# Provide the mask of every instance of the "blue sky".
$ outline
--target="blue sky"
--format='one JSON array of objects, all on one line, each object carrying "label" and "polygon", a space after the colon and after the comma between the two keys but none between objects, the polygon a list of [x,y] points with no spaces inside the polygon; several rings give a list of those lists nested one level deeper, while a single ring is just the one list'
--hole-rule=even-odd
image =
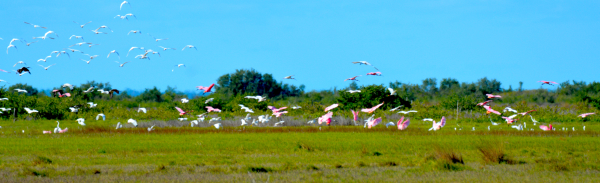
[{"label": "blue sky", "polygon": [[[0,31],[0,45],[8,46],[11,38],[24,38],[31,43],[33,36],[41,36],[50,29],[61,36],[54,40],[39,40],[28,47],[19,42],[13,43],[19,48],[0,52],[0,69],[12,71],[16,62],[25,61],[34,74],[18,76],[13,73],[0,73],[0,78],[11,83],[27,83],[42,90],[66,83],[78,85],[90,80],[112,83],[113,88],[139,90],[156,86],[162,89],[172,85],[179,90],[194,90],[195,86],[213,84],[219,76],[236,70],[253,68],[263,73],[271,73],[279,80],[288,75],[294,75],[298,79],[282,81],[296,85],[305,84],[308,90],[316,90],[345,87],[350,83],[344,79],[359,75],[360,84],[386,84],[392,81],[415,84],[426,78],[455,78],[462,82],[473,82],[482,77],[498,79],[506,89],[511,84],[515,89],[522,80],[525,88],[539,88],[539,80],[563,81],[572,80],[591,82],[598,78],[599,59],[600,1],[471,1],[449,0],[425,1],[257,1],[144,1],[132,0],[119,11],[120,0],[92,1],[69,0],[63,1],[16,0],[4,2],[0,9],[0,21],[4,27]],[[88,64],[80,60],[87,58],[83,54],[71,53],[71,58],[64,56],[50,58],[46,63],[36,61],[47,56],[53,51],[60,51],[82,40],[68,39],[72,35],[82,35],[86,41],[101,45],[91,47],[71,47],[99,57]],[[131,46],[143,47],[159,51],[162,56],[150,55],[151,61],[132,58],[144,52],[136,49],[126,58],[127,52]],[[372,67],[350,64],[362,60],[368,61],[380,69],[384,77],[364,76],[375,71]],[[97,35],[88,30],[96,28],[104,24],[115,32]],[[138,19],[121,20],[113,16],[133,13]],[[111,50],[117,50],[122,56],[105,58]],[[199,50],[180,50],[187,44],[195,45]],[[44,30],[22,23],[27,22],[48,27]],[[93,21],[82,29],[72,21],[81,23]],[[178,50],[161,51],[158,46],[172,47]],[[143,34],[127,35],[130,30],[141,30]],[[47,65],[57,64],[46,71],[37,64]],[[156,37],[170,39],[156,42],[147,33]],[[175,64],[184,64],[188,67],[172,70]],[[130,62],[121,68],[113,61]]]}]

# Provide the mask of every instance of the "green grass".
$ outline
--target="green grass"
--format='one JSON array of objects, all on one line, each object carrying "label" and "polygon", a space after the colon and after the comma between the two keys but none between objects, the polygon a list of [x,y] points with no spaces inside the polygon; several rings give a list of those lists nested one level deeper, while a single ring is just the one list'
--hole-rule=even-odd
[{"label": "green grass", "polygon": [[[380,125],[370,130],[355,126],[291,127],[226,127],[220,130],[212,128],[162,127],[150,132],[143,128],[128,128],[116,130],[112,127],[116,121],[104,122],[89,121],[87,127],[78,127],[75,122],[61,122],[61,127],[69,127],[69,132],[64,134],[41,134],[41,130],[50,130],[57,125],[53,121],[0,121],[0,182],[25,182],[56,181],[79,182],[133,181],[152,182],[190,181],[233,182],[272,181],[327,182],[331,181],[370,182],[392,181],[511,182],[598,182],[600,170],[600,125],[587,124],[586,131],[581,131],[581,123],[565,123],[556,125],[559,129],[563,126],[576,127],[576,131],[517,131],[506,126],[494,126],[490,132],[484,124],[462,124],[463,131],[454,131],[455,123],[451,122],[439,132],[427,132],[429,123],[413,122],[406,131],[400,131]],[[471,131],[471,126],[476,126],[477,131]]]}]

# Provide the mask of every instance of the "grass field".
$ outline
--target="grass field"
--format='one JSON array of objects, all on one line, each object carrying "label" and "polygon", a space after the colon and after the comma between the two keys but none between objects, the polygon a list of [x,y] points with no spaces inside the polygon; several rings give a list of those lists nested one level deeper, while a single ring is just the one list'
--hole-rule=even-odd
[{"label": "grass field", "polygon": [[[600,125],[586,124],[586,131],[582,130],[582,123],[553,123],[558,131],[544,132],[538,128],[534,131],[517,131],[505,125],[495,126],[488,132],[486,124],[463,124],[463,130],[454,130],[457,124],[450,121],[441,131],[429,132],[430,123],[413,122],[408,130],[400,131],[380,125],[371,130],[356,126],[290,127],[226,127],[219,130],[209,127],[159,127],[150,133],[144,128],[153,124],[170,124],[175,122],[141,122],[139,128],[114,129],[115,121],[101,122],[90,121],[86,127],[79,127],[76,122],[61,122],[61,128],[70,127],[66,134],[41,134],[41,130],[50,130],[56,126],[55,121],[1,121],[0,126],[0,182],[44,182],[49,181],[72,182],[105,182],[109,181],[170,182],[335,182],[427,181],[478,182],[600,182]],[[569,127],[569,131],[562,131],[562,127]],[[470,131],[474,125],[477,131]]]}]

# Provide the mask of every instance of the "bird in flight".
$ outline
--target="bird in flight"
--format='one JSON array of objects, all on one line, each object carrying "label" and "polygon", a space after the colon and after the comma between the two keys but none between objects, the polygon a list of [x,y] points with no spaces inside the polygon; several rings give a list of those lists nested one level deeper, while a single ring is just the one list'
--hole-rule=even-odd
[{"label": "bird in flight", "polygon": [[343,81],[351,80],[356,81],[360,81],[355,79],[358,77],[360,77],[360,74],[359,76],[355,76],[351,78],[346,79]]},{"label": "bird in flight", "polygon": [[128,32],[128,36],[130,33],[135,33],[133,34],[137,33],[140,33],[141,35],[141,31],[137,30],[131,30]]},{"label": "bird in flight", "polygon": [[164,50],[162,51],[166,51],[170,49],[175,50],[177,49],[175,48],[167,48],[162,46],[158,46],[160,47]]},{"label": "bird in flight", "polygon": [[23,23],[28,24],[34,26],[34,28],[40,28],[47,29],[47,27],[43,27],[38,25],[36,25],[26,22]]},{"label": "bird in flight", "polygon": [[153,36],[149,34],[148,35],[154,38],[156,42],[160,41],[161,40],[167,40],[170,38],[160,38],[160,39]]},{"label": "bird in flight", "polygon": [[291,76],[287,76],[282,79],[292,79],[296,80],[296,79],[292,77],[295,75],[289,75]]},{"label": "bird in flight", "polygon": [[47,56],[46,58],[42,59],[38,59],[37,62],[43,61],[41,62],[46,62],[48,58],[51,58],[51,56]]},{"label": "bird in flight", "polygon": [[49,70],[47,69],[54,65],[55,65],[57,64],[53,64],[51,65],[50,65],[46,67],[42,65],[38,65],[41,66],[43,68],[45,69],[43,70]]},{"label": "bird in flight", "polygon": [[100,26],[99,28],[95,29],[96,33],[99,29],[104,28],[106,28],[112,31],[110,32],[113,32],[113,30],[108,27],[104,25]]},{"label": "bird in flight", "polygon": [[541,80],[543,81],[537,81],[542,83],[542,85],[547,84],[548,85],[559,84],[557,82],[551,81],[547,81]]},{"label": "bird in flight", "polygon": [[346,92],[353,93],[358,93],[362,91],[360,90],[349,90]]},{"label": "bird in flight", "polygon": [[211,90],[214,86],[215,85],[214,83],[209,86],[207,87],[202,86],[198,86],[196,87],[198,91],[199,90],[204,90],[204,93],[211,92]]},{"label": "bird in flight", "polygon": [[433,123],[432,128],[429,129],[429,131],[436,131],[440,129],[441,129],[441,127],[445,126],[446,122],[446,121],[445,117],[441,117],[443,118],[439,121],[441,122],[436,123],[434,120]]},{"label": "bird in flight", "polygon": [[84,26],[92,22],[93,21],[90,21],[84,24],[81,24],[77,22],[73,21],[75,23],[79,25],[80,25],[81,28],[84,28]]},{"label": "bird in flight", "polygon": [[368,75],[381,76],[381,72],[370,72],[365,75]]},{"label": "bird in flight", "polygon": [[31,74],[28,68],[30,67],[23,67],[19,69],[15,72],[20,75],[21,75],[26,72],[30,74]]},{"label": "bird in flight", "polygon": [[106,57],[109,58],[109,56],[113,53],[117,54],[120,59],[120,55],[116,50],[112,50],[114,51],[109,52],[108,56]]},{"label": "bird in flight", "polygon": [[405,130],[408,126],[410,123],[410,119],[406,119],[408,120],[404,121],[404,116],[402,116],[400,120],[397,123],[398,129],[401,130]]},{"label": "bird in flight", "polygon": [[502,98],[500,95],[486,94],[487,97],[491,99],[494,98]]},{"label": "bird in flight", "polygon": [[120,10],[121,10],[123,5],[126,4],[128,4],[131,8],[131,4],[127,1],[123,1],[120,6]]},{"label": "bird in flight", "polygon": [[13,67],[16,67],[16,65],[21,64],[28,65],[26,63],[22,61],[18,61]]},{"label": "bird in flight", "polygon": [[352,62],[353,64],[366,65],[371,66],[377,70],[380,70],[378,69],[374,66],[368,62],[366,61],[355,61],[357,62]]},{"label": "bird in flight", "polygon": [[126,63],[129,63],[127,62],[121,63],[117,61],[114,61],[119,64],[120,64],[119,67],[123,67]]},{"label": "bird in flight", "polygon": [[182,51],[186,49],[184,48],[193,48],[197,50],[197,48],[195,46],[191,45],[186,45],[182,50]]}]

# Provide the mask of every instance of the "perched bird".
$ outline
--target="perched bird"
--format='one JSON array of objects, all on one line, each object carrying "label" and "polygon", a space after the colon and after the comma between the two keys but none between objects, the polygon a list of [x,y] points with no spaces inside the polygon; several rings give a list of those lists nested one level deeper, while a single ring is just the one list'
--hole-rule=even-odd
[{"label": "perched bird", "polygon": [[137,121],[133,119],[129,119],[127,122],[127,123],[131,123],[132,124],[136,127],[138,126]]},{"label": "perched bird", "polygon": [[351,112],[353,116],[353,120],[356,124],[356,120],[357,122],[358,120],[359,111],[357,111],[351,110]]},{"label": "perched bird", "polygon": [[75,107],[69,107],[69,108],[71,111],[72,112],[76,113],[77,111],[78,113],[79,109]]},{"label": "perched bird", "polygon": [[434,120],[433,123],[432,128],[429,129],[429,131],[436,131],[440,129],[441,129],[441,127],[445,126],[446,121],[445,117],[441,117],[443,118],[439,121],[441,122],[436,123]]},{"label": "perched bird", "polygon": [[355,79],[360,76],[359,74],[359,76],[355,76],[351,78],[345,79],[344,81],[350,80],[357,81],[359,81]]},{"label": "perched bird", "polygon": [[557,82],[551,81],[547,81],[541,80],[543,81],[537,81],[542,83],[542,85],[547,84],[547,85],[558,84]]},{"label": "perched bird", "polygon": [[353,64],[366,65],[374,67],[377,71],[378,69],[368,62],[366,61],[355,61],[357,62],[352,62]]},{"label": "perched bird", "polygon": [[209,86],[207,87],[202,86],[198,86],[196,87],[198,91],[199,90],[204,90],[204,93],[211,92],[211,90],[214,86],[215,85],[214,83]]},{"label": "perched bird", "polygon": [[187,118],[178,118],[179,121],[187,121]]},{"label": "perched bird", "polygon": [[116,129],[122,128],[122,125],[119,121],[116,126]]},{"label": "perched bird", "polygon": [[79,25],[80,25],[81,28],[84,28],[84,26],[92,22],[93,21],[90,21],[84,24],[76,23],[78,22],[72,21],[75,23]]},{"label": "perched bird", "polygon": [[101,116],[104,122],[106,117],[103,113],[102,113],[98,114],[96,117],[96,121],[97,119],[98,121]]},{"label": "perched bird", "polygon": [[512,125],[511,128],[514,128],[520,131],[524,130],[523,129],[523,127],[520,123],[519,125]]},{"label": "perched bird", "polygon": [[274,127],[281,126],[282,126],[285,121],[279,121],[281,122],[274,123]]},{"label": "perched bird", "polygon": [[339,104],[333,104],[325,108],[325,112],[326,112],[335,108],[339,106]]}]

